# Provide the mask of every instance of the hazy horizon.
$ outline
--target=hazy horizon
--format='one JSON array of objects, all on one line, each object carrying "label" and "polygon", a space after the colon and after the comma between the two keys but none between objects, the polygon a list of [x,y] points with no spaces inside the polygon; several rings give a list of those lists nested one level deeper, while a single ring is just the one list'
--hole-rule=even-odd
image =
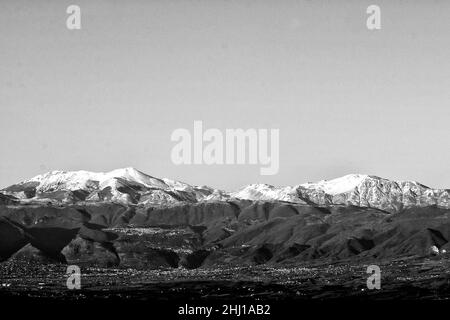
[{"label": "hazy horizon", "polygon": [[[334,178],[353,173],[370,174],[393,180],[414,180],[433,188],[450,188],[450,174],[447,169],[450,158],[449,138],[450,102],[450,45],[448,41],[450,1],[348,1],[341,3],[330,1],[192,1],[67,1],[45,0],[37,2],[19,1],[0,1],[0,128],[2,156],[0,163],[0,189],[51,170],[81,170],[105,172],[124,167],[133,167],[150,175],[231,190],[252,183],[265,183],[282,186]],[[280,128],[280,170],[276,176],[260,176],[258,165],[174,165],[171,161],[171,133],[178,128],[192,129],[194,120],[201,120],[208,128]],[[370,31],[366,28],[366,9],[371,3],[381,6],[382,30]],[[66,29],[66,8],[74,3],[82,9],[82,30]]]}]

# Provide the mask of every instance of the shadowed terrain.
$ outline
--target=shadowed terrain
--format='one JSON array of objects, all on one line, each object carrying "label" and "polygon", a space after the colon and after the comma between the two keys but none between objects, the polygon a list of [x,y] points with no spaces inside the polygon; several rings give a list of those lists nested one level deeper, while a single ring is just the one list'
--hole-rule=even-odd
[{"label": "shadowed terrain", "polygon": [[[318,206],[275,201],[240,200],[176,205],[168,207],[133,206],[114,203],[90,203],[60,206],[50,205],[0,205],[0,261],[0,296],[60,300],[77,298],[93,301],[107,297],[113,299],[147,300],[194,299],[205,297],[215,300],[231,300],[237,297],[263,300],[357,298],[383,299],[406,298],[442,299],[449,296],[449,266],[450,210],[435,206],[410,208],[392,214],[381,209],[350,206]],[[384,286],[382,292],[366,292],[366,268],[370,263],[382,266]],[[66,264],[77,265],[82,269],[83,289],[77,294],[66,291]]]},{"label": "shadowed terrain", "polygon": [[447,252],[450,235],[450,210],[434,206],[406,209],[394,214],[377,209],[348,206],[321,207],[280,202],[243,201],[217,202],[181,205],[164,208],[127,206],[116,204],[69,205],[64,207],[26,205],[0,206],[0,236],[5,239],[0,243],[0,259],[5,260],[13,258],[40,255],[56,261],[89,266],[106,266],[144,268],[177,267],[181,265],[188,268],[254,265],[294,265],[307,261],[359,261],[410,256],[427,256]]}]

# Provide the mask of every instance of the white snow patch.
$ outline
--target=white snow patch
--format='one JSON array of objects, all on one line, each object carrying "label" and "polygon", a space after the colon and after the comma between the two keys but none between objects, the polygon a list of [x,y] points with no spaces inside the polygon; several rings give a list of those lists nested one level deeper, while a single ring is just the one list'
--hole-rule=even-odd
[{"label": "white snow patch", "polygon": [[240,199],[255,200],[272,200],[289,201],[293,202],[297,199],[296,192],[296,187],[289,186],[283,187],[275,187],[271,185],[263,184],[252,184],[247,186],[236,192],[230,194],[231,197]]},{"label": "white snow patch", "polygon": [[309,189],[317,189],[321,190],[330,195],[335,195],[343,193],[354,190],[357,187],[367,178],[369,177],[368,175],[356,174],[351,174],[342,177],[330,180],[323,180],[316,183],[308,183],[302,184],[299,186]]}]

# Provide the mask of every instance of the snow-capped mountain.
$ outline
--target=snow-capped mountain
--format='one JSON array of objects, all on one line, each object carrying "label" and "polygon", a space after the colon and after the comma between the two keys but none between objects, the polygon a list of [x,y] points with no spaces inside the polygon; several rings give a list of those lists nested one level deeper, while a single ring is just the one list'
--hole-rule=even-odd
[{"label": "snow-capped mountain", "polygon": [[23,200],[42,201],[72,202],[85,201],[110,201],[131,204],[148,204],[169,205],[184,201],[191,202],[197,202],[214,193],[214,189],[208,188],[196,187],[182,182],[152,177],[133,168],[129,167],[106,172],[72,171],[54,171],[43,174],[4,189],[3,193]]},{"label": "snow-capped mountain", "polygon": [[287,186],[283,187],[276,187],[271,185],[265,184],[250,184],[239,190],[240,191],[229,193],[232,198],[252,200],[264,201],[264,200],[268,201],[273,200],[284,201],[298,203],[304,203],[304,201],[298,197],[296,187]]},{"label": "snow-capped mountain", "polygon": [[311,190],[319,190],[329,195],[335,195],[347,192],[352,190],[358,187],[363,181],[369,177],[368,175],[355,174],[351,174],[345,176],[330,180],[323,180],[316,183],[309,183],[301,184],[299,187],[305,188]]},{"label": "snow-capped mountain", "polygon": [[239,200],[266,201],[281,201],[304,204],[323,205],[352,205],[364,207],[372,207],[391,212],[396,212],[406,207],[436,205],[445,208],[449,208],[449,190],[429,188],[417,182],[411,181],[393,181],[369,175],[353,174],[330,180],[324,180],[314,183],[306,183],[294,186],[277,187],[265,184],[250,184],[235,192],[228,192],[205,186],[193,186],[185,183],[164,178],[160,179],[146,174],[133,168],[123,168],[104,173],[98,173],[86,171],[52,171],[11,186],[2,190],[3,195],[16,198],[23,202],[52,202],[73,203],[85,201],[98,202],[113,202],[149,206],[168,206],[184,203]]},{"label": "snow-capped mountain", "polygon": [[363,207],[372,207],[391,212],[395,212],[407,207],[436,205],[447,208],[449,207],[449,190],[439,189],[432,189],[414,181],[393,181],[375,176],[357,174],[354,174],[331,180],[325,180],[315,183],[308,183],[298,186],[297,191],[299,197],[307,202],[322,205],[334,205],[339,204],[360,206]]}]

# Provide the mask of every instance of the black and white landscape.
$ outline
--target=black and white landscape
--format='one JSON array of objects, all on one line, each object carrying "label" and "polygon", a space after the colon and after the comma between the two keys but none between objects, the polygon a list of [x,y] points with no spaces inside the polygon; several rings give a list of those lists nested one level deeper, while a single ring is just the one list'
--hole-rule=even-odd
[{"label": "black and white landscape", "polygon": [[[450,221],[449,190],[430,188],[414,181],[392,181],[371,175],[354,174],[335,179],[284,187],[261,184],[252,184],[231,192],[150,176],[133,168],[124,168],[105,173],[52,171],[1,189],[0,224],[0,296],[58,300],[71,299],[92,300],[110,298],[140,300],[170,300],[197,301],[201,298],[227,301],[241,297],[255,300],[330,299],[343,298],[370,299],[446,299],[450,297],[449,273],[450,261]],[[68,290],[66,286],[66,265],[76,265],[81,268],[82,290]],[[379,265],[382,273],[380,290],[367,290],[367,265]]]},{"label": "black and white landscape", "polygon": [[[14,318],[34,319],[55,316],[62,320],[77,313],[77,319],[193,319],[241,318],[314,320],[329,312],[332,319],[354,315],[360,320],[377,313],[378,320],[389,316],[402,319],[422,308],[430,319],[436,305],[447,307],[450,299],[450,126],[450,1],[214,0],[41,1],[1,0],[0,13],[0,317],[7,319],[9,307]],[[383,307],[389,304],[400,309],[399,318]],[[98,316],[82,306],[93,306]]]}]

